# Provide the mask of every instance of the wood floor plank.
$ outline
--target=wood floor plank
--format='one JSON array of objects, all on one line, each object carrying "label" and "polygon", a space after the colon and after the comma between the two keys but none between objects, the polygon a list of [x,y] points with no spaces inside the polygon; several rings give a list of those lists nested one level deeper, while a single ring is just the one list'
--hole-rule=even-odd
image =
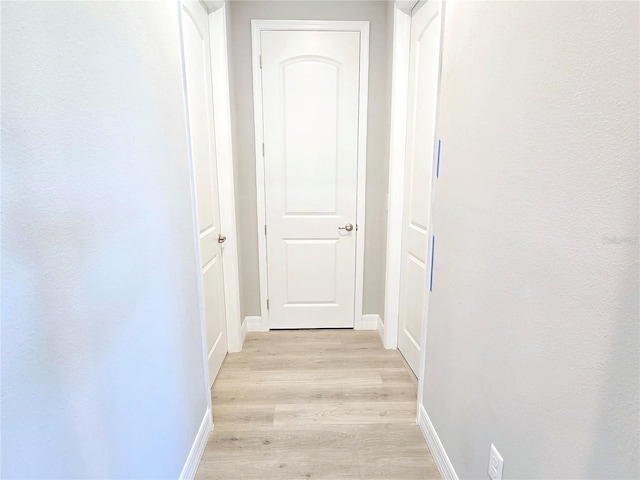
[{"label": "wood floor plank", "polygon": [[263,425],[273,425],[275,410],[275,405],[264,404],[260,405],[243,405],[241,409],[236,405],[230,405],[213,405],[213,416],[214,428],[221,427],[230,424],[237,426],[242,425],[262,426]]},{"label": "wood floor plank", "polygon": [[231,479],[259,479],[263,480],[304,478],[321,479],[440,479],[439,475],[419,428],[415,423],[417,386],[398,352],[384,349],[376,332],[345,330],[293,330],[249,334],[241,353],[228,354],[212,390],[214,430],[208,442],[196,476],[200,480]]},{"label": "wood floor plank", "polygon": [[346,370],[380,368],[388,367],[392,364],[396,364],[399,368],[403,368],[402,363],[393,357],[385,355],[362,355],[354,354],[346,356],[336,355],[329,352],[316,353],[302,352],[294,355],[288,354],[285,362],[277,355],[256,355],[252,358],[241,362],[237,361],[228,364],[225,373],[232,371],[244,369],[254,371],[277,370],[287,370],[290,364],[295,364],[298,369],[311,370],[322,370],[329,369],[342,371]]},{"label": "wood floor plank", "polygon": [[305,384],[364,385],[377,386],[383,383],[380,373],[374,369],[355,369],[346,371],[340,370],[301,370],[293,369],[271,371],[267,374],[262,371],[243,371],[240,375],[236,372],[226,370],[219,373],[217,380],[223,381],[229,385],[243,385],[250,384],[255,386],[270,385],[278,385],[287,386],[293,384]]},{"label": "wood floor plank", "polygon": [[280,404],[276,406],[273,424],[278,425],[332,424],[360,424],[383,423],[415,423],[416,412],[415,407],[415,402],[369,402],[365,403],[342,403],[320,404]]},{"label": "wood floor plank", "polygon": [[239,404],[250,405],[285,403],[324,403],[347,402],[400,402],[404,401],[409,402],[414,401],[417,396],[417,389],[412,385],[379,385],[374,387],[358,385],[350,386],[341,386],[322,384],[289,385],[285,392],[280,385],[264,385],[257,389],[252,386],[225,385],[221,383],[213,387],[212,396],[213,405]]},{"label": "wood floor plank", "polygon": [[220,428],[211,438],[208,443],[205,458],[209,455],[209,459],[218,457],[223,458],[229,458],[235,455],[244,456],[248,451],[255,452],[263,451],[273,454],[320,449],[352,450],[354,454],[358,446],[358,442],[362,437],[355,429],[339,425],[329,427],[293,428],[289,426],[275,426],[270,427],[260,427],[248,429],[246,426],[241,428]]},{"label": "wood floor plank", "polygon": [[280,458],[271,457],[264,459],[255,459],[251,457],[237,461],[208,462],[202,461],[196,475],[196,480],[203,480],[258,479],[262,480],[315,479],[321,480],[344,479],[360,479],[360,467],[350,454],[341,454],[334,451],[327,452],[318,451],[296,456],[291,455]]},{"label": "wood floor plank", "polygon": [[379,368],[378,371],[381,377],[382,381],[385,385],[414,385],[416,384],[406,368],[403,365],[399,367],[395,367]]},{"label": "wood floor plank", "polygon": [[433,461],[398,459],[378,459],[372,463],[359,464],[360,476],[361,479],[377,480],[418,480],[422,480],[426,479],[431,480],[440,480],[441,477]]}]

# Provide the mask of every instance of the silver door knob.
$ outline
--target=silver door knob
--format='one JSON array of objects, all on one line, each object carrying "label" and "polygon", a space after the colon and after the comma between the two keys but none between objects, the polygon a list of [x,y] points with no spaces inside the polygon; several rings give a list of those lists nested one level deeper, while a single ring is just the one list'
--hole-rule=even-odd
[{"label": "silver door knob", "polygon": [[342,227],[338,227],[338,229],[342,230],[346,230],[347,232],[351,232],[353,229],[353,225],[349,223]]},{"label": "silver door knob", "polygon": [[218,239],[218,243],[221,244],[225,242],[226,240],[226,236],[224,236],[220,234],[219,233]]}]

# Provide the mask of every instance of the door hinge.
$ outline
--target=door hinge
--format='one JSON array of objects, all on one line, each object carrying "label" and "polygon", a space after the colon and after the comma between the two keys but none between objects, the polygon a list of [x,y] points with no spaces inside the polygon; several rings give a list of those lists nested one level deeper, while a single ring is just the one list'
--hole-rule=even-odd
[{"label": "door hinge", "polygon": [[266,237],[267,234],[267,225],[265,224],[264,227],[264,231]]},{"label": "door hinge", "polygon": [[270,302],[268,298],[266,302],[267,306],[267,310],[269,310],[270,306]]},{"label": "door hinge", "polygon": [[259,68],[262,69],[262,57],[263,56],[259,55]]},{"label": "door hinge", "polygon": [[265,155],[265,145],[263,141],[262,146],[262,154],[264,158]]}]

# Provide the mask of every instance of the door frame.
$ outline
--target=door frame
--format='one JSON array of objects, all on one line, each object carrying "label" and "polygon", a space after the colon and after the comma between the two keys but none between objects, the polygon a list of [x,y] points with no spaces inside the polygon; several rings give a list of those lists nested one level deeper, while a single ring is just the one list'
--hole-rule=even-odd
[{"label": "door frame", "polygon": [[252,46],[252,65],[254,112],[257,205],[257,221],[261,312],[260,331],[269,331],[269,312],[267,306],[268,283],[267,276],[267,244],[265,232],[266,218],[265,189],[265,172],[263,152],[264,133],[263,128],[262,76],[260,63],[261,41],[261,32],[273,30],[286,31],[315,31],[360,32],[359,119],[358,136],[357,175],[357,203],[355,224],[357,228],[355,275],[354,330],[362,329],[364,262],[366,178],[366,164],[369,54],[369,21],[324,21],[302,20],[251,20]]},{"label": "door frame", "polygon": [[398,342],[401,271],[405,164],[406,160],[406,144],[409,83],[411,12],[418,0],[406,2],[396,1],[394,5],[394,23],[393,36],[391,102],[388,201],[385,295],[384,326],[383,342],[386,349],[397,349]]}]

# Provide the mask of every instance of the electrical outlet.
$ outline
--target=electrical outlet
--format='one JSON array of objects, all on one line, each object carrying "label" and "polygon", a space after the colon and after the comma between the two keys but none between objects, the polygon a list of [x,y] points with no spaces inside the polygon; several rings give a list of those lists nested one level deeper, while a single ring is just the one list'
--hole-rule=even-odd
[{"label": "electrical outlet", "polygon": [[488,473],[491,480],[501,480],[503,472],[503,465],[504,461],[502,457],[497,450],[494,444],[491,444],[491,447],[489,461]]}]

